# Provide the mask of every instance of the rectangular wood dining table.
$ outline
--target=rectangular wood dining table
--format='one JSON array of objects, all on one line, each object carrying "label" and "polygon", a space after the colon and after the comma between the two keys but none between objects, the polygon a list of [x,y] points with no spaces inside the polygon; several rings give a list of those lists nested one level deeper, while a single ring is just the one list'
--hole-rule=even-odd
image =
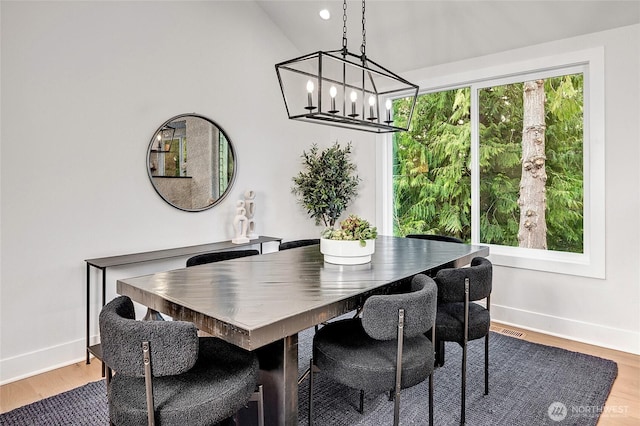
[{"label": "rectangular wood dining table", "polygon": [[422,273],[452,262],[456,266],[464,266],[477,256],[489,256],[489,247],[397,237],[380,236],[375,241],[376,247],[371,262],[361,265],[342,266],[325,263],[317,245],[224,261],[117,281],[117,293],[128,296],[136,302],[178,320],[191,321],[201,330],[248,350],[258,352],[261,371],[260,380],[264,387],[265,407],[265,424],[297,425],[298,399],[298,332],[354,310],[370,295],[387,291],[389,287],[418,273]]}]

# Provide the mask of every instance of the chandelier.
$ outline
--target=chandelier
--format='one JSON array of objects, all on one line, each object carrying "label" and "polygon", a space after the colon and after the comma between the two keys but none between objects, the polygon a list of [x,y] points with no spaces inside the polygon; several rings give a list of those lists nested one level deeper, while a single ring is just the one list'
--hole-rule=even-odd
[{"label": "chandelier", "polygon": [[[378,133],[388,133],[408,130],[418,94],[419,87],[376,63],[366,56],[365,1],[362,1],[362,42],[359,56],[347,50],[347,1],[343,0],[343,23],[342,48],[334,51],[319,51],[276,64],[275,67],[288,115],[290,119]],[[393,110],[393,100],[404,99],[403,107]]]}]

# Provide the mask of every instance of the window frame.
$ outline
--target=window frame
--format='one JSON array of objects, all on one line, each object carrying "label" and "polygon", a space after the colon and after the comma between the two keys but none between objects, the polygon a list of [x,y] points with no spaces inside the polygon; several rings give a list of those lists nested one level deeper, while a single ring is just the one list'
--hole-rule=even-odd
[{"label": "window frame", "polygon": [[[419,95],[464,87],[471,87],[471,179],[472,243],[490,246],[491,260],[495,265],[604,279],[606,278],[605,261],[605,183],[604,48],[594,48],[558,55],[534,58],[524,61],[503,64],[498,66],[417,81],[421,89]],[[584,206],[583,211],[584,246],[583,253],[574,253],[544,250],[539,250],[480,243],[479,179],[478,156],[479,147],[478,110],[478,91],[483,88],[540,78],[576,73],[581,72],[584,77],[584,105],[583,114],[584,124],[583,157]],[[392,135],[379,136],[378,151],[378,164],[380,172],[376,179],[378,188],[382,189],[382,201],[377,208],[381,234],[393,235],[393,168]]]}]

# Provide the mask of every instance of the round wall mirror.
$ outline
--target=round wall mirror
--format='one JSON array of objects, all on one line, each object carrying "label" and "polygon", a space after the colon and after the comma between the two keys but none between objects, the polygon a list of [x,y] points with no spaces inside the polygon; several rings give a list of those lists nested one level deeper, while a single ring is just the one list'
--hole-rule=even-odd
[{"label": "round wall mirror", "polygon": [[181,210],[194,212],[208,209],[220,202],[228,193],[234,181],[236,169],[236,159],[232,144],[227,135],[214,121],[196,114],[183,114],[171,118],[163,123],[155,132],[149,144],[147,159],[147,167],[150,180],[155,190],[167,203]]}]

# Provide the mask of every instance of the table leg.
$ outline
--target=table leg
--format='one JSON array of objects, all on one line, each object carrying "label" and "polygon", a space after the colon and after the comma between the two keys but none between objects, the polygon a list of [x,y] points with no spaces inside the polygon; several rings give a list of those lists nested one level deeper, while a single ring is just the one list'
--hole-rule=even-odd
[{"label": "table leg", "polygon": [[272,425],[297,425],[298,409],[298,334],[287,337],[257,350],[260,363],[260,382],[264,387],[265,409],[265,424]]}]

